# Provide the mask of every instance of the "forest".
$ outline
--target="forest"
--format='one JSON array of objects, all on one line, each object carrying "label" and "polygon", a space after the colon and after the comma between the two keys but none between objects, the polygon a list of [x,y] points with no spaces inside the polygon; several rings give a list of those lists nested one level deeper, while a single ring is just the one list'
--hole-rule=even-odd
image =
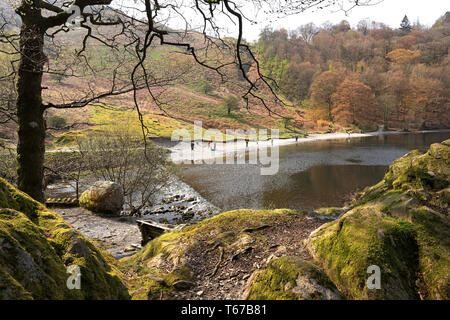
[{"label": "forest", "polygon": [[279,89],[284,96],[295,103],[303,106],[311,111],[311,120],[320,120],[341,124],[352,124],[368,130],[374,130],[381,124],[386,129],[409,130],[447,128],[449,123],[450,73],[450,57],[448,52],[450,41],[450,15],[449,11],[430,27],[426,27],[417,22],[412,24],[406,15],[396,30],[384,24],[366,20],[361,20],[355,28],[345,21],[335,25],[328,23],[318,27],[311,23],[289,31],[284,29],[274,30],[267,28],[261,33],[257,46],[265,73]]}]

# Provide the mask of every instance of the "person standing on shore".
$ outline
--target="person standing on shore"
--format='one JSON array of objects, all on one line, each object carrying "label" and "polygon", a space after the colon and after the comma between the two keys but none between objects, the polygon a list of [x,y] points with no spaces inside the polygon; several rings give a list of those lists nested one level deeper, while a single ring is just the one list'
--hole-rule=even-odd
[{"label": "person standing on shore", "polygon": [[295,138],[296,143],[298,143],[298,135],[296,135]]},{"label": "person standing on shore", "polygon": [[347,133],[349,139],[350,135],[350,132],[346,129],[344,128],[345,133]]},{"label": "person standing on shore", "polygon": [[193,152],[195,144],[194,141],[191,141],[191,149]]},{"label": "person standing on shore", "polygon": [[246,148],[248,148],[249,141],[248,136],[245,140],[246,144]]}]

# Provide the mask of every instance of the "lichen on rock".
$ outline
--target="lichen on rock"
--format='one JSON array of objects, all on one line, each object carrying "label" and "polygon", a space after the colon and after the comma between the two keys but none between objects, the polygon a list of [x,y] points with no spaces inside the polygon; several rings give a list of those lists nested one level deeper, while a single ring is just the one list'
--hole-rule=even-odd
[{"label": "lichen on rock", "polygon": [[124,202],[124,195],[122,187],[118,184],[110,181],[98,181],[88,189],[81,194],[79,201],[80,206],[89,210],[96,213],[116,214],[120,212],[123,206]]},{"label": "lichen on rock", "polygon": [[267,269],[261,271],[257,271],[250,277],[245,291],[242,297],[243,299],[258,300],[340,300],[344,297],[335,286],[319,268],[308,262],[297,257],[289,256],[283,256],[283,257],[272,259],[269,264]]},{"label": "lichen on rock", "polygon": [[[129,299],[128,291],[123,282],[122,274],[116,265],[115,259],[105,252],[98,248],[69,225],[57,214],[49,210],[43,205],[13,187],[4,180],[0,178],[0,299]],[[68,289],[67,280],[70,275],[67,271],[67,266],[75,265],[79,267],[81,272],[81,289]]]}]

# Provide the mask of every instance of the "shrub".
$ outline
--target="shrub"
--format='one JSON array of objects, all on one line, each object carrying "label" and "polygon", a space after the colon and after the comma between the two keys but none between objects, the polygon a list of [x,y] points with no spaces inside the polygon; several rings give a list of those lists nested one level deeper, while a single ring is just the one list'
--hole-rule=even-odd
[{"label": "shrub", "polygon": [[64,128],[67,124],[66,119],[62,117],[56,116],[52,116],[47,119],[47,124],[49,127],[56,128],[61,129],[59,128]]},{"label": "shrub", "polygon": [[148,203],[157,192],[167,184],[170,178],[170,174],[169,170],[170,164],[166,152],[160,147],[149,141],[144,147],[144,142],[141,137],[134,134],[127,128],[117,127],[104,134],[99,134],[93,135],[79,142],[79,148],[83,154],[86,169],[91,172],[99,180],[113,181],[121,185],[124,191],[125,199],[126,203],[132,211],[136,212]]}]

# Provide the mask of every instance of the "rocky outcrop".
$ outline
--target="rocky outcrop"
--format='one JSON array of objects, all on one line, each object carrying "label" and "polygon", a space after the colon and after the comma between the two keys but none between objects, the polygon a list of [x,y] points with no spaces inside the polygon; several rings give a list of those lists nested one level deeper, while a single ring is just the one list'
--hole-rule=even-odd
[{"label": "rocky outcrop", "polygon": [[262,300],[340,300],[344,298],[335,286],[321,270],[311,263],[297,257],[289,256],[285,256],[271,260],[267,269],[260,271],[256,271],[250,278],[243,295],[241,299]]},{"label": "rocky outcrop", "polygon": [[103,213],[116,214],[120,212],[123,206],[124,202],[124,196],[122,187],[116,183],[109,181],[99,181],[81,194],[79,201],[80,206],[89,210],[93,212],[99,213]]},{"label": "rocky outcrop", "polygon": [[[321,221],[308,217],[306,213],[289,210],[250,210],[244,209],[224,213],[178,230],[167,232],[149,242],[139,253],[121,260],[123,268],[131,275],[130,284],[130,293],[134,299],[240,299],[250,276],[254,271],[265,269],[272,260],[287,255],[295,254],[301,257],[308,253],[300,241],[307,238],[311,231],[321,224]],[[313,271],[313,267],[304,262],[291,262],[300,269],[298,278],[303,284],[292,286],[292,291],[307,299],[308,295],[300,290],[304,290],[314,295],[315,280],[308,280],[310,273],[303,273],[304,270]],[[248,298],[271,298],[280,292],[275,290],[267,296],[252,294]],[[261,281],[254,288],[264,286]],[[275,267],[276,262],[272,262],[270,269]],[[298,297],[293,294],[285,297]],[[317,289],[317,298],[321,289]]]},{"label": "rocky outcrop", "polygon": [[[449,201],[448,192],[450,181],[450,139],[442,143],[433,144],[427,152],[413,151],[392,163],[383,181],[368,190],[353,204],[353,208],[338,219],[324,225],[312,233],[308,240],[309,251],[329,277],[348,298],[359,299],[450,299],[450,222],[448,212]],[[366,282],[369,276],[367,270],[370,265],[377,265],[381,271],[381,289],[369,289]]]},{"label": "rocky outcrop", "polygon": [[[98,248],[63,220],[60,216],[16,189],[4,180],[0,178],[0,299],[125,299],[129,298],[128,292],[122,280],[122,274],[116,265],[116,261],[107,253]],[[70,275],[67,269],[71,267],[77,267],[80,272],[80,290],[67,285]]]}]

